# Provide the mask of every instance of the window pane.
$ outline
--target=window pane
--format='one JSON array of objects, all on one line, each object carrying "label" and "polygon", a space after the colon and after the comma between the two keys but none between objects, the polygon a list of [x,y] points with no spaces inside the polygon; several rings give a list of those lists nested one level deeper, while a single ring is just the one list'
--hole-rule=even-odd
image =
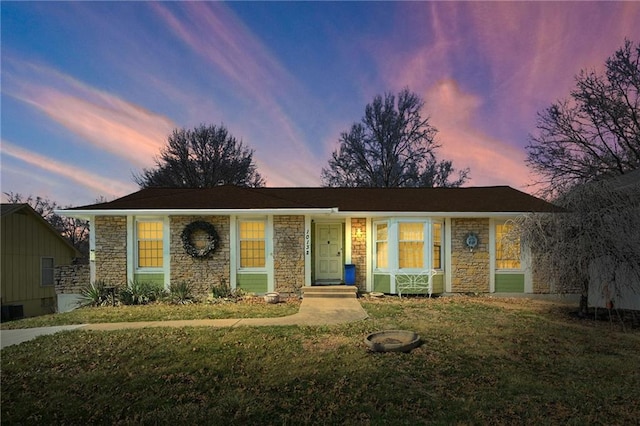
[{"label": "window pane", "polygon": [[138,264],[138,268],[161,268],[163,265],[163,223],[160,221],[141,221],[137,223]]},{"label": "window pane", "polygon": [[266,236],[265,231],[266,225],[264,221],[241,221],[239,225],[240,251],[240,268],[263,268],[266,264]]},{"label": "window pane", "polygon": [[521,253],[520,238],[513,234],[513,224],[498,224],[496,227],[496,269],[517,269],[521,268]]},{"label": "window pane", "polygon": [[400,268],[424,268],[424,223],[412,223],[406,222],[399,224],[398,263]]},{"label": "window pane", "polygon": [[380,241],[376,243],[376,268],[388,268],[388,243],[385,241]]},{"label": "window pane", "polygon": [[433,269],[442,269],[441,258],[442,236],[442,224],[438,223],[434,223],[432,227],[433,250],[433,254],[432,265]]},{"label": "window pane", "polygon": [[240,239],[265,239],[265,223],[261,221],[259,222],[240,222]]},{"label": "window pane", "polygon": [[376,227],[376,240],[381,241],[386,241],[387,239],[387,225],[386,223],[384,224],[377,224]]},{"label": "window pane", "polygon": [[44,257],[46,258],[41,258],[41,286],[54,286],[54,258],[48,257]]},{"label": "window pane", "polygon": [[423,260],[424,260],[423,254],[424,244],[423,242],[399,242],[399,268],[423,268],[424,264]]},{"label": "window pane", "polygon": [[422,223],[399,223],[399,240],[402,241],[412,240],[414,241],[418,240],[422,241],[424,239],[423,232],[424,227]]},{"label": "window pane", "polygon": [[376,223],[375,226],[375,234],[376,238],[375,247],[376,251],[375,256],[376,263],[374,267],[379,269],[388,267],[388,227],[387,223]]}]

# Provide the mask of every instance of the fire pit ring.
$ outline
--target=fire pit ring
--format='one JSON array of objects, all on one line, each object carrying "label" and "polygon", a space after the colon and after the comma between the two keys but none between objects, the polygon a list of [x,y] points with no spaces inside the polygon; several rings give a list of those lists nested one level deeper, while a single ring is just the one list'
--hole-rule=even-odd
[{"label": "fire pit ring", "polygon": [[380,331],[369,334],[364,340],[369,349],[374,352],[408,352],[420,345],[420,336],[416,333],[412,331],[398,330],[389,330],[385,331]]}]

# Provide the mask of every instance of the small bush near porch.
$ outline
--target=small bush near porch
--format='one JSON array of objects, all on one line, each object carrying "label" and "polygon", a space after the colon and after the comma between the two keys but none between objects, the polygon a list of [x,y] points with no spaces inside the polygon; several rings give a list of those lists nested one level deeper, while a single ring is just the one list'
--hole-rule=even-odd
[{"label": "small bush near porch", "polygon": [[[580,321],[569,316],[570,307],[539,301],[457,297],[435,299],[387,298],[362,302],[372,318],[357,323],[327,327],[244,327],[228,329],[203,328],[122,330],[111,332],[71,331],[3,349],[1,364],[2,393],[1,404],[3,424],[437,424],[635,424],[640,416],[637,396],[640,392],[640,332],[633,328],[624,333],[607,322]],[[362,340],[369,332],[395,328],[416,330],[426,343],[409,353],[368,353]]]}]

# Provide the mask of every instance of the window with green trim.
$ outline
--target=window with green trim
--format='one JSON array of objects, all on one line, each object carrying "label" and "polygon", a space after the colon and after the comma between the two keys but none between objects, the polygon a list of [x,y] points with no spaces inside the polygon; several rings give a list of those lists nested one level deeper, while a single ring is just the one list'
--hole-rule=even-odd
[{"label": "window with green trim", "polygon": [[266,264],[266,224],[264,220],[259,220],[255,221],[239,221],[239,228],[240,268],[264,268]]},{"label": "window with green trim", "polygon": [[163,268],[163,221],[138,221],[136,224],[137,261],[138,268]]},{"label": "window with green trim", "polygon": [[496,224],[495,237],[496,269],[521,269],[521,246],[519,236],[514,234],[514,225],[510,223],[502,223],[500,224]]}]

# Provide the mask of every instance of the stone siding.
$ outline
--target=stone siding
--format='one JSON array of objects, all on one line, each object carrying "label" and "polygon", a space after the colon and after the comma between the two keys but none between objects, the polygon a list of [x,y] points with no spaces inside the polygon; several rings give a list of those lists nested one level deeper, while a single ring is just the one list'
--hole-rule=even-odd
[{"label": "stone siding", "polygon": [[119,287],[127,286],[127,220],[126,216],[97,216],[95,219],[95,257],[96,279],[104,282],[109,285]]},{"label": "stone siding", "polygon": [[304,216],[274,216],[273,220],[274,234],[274,274],[275,290],[279,292],[295,292],[304,285],[305,274],[304,251],[304,235],[305,225]]},{"label": "stone siding", "polygon": [[[490,274],[489,239],[489,219],[461,218],[459,219],[452,219],[451,263],[452,267],[451,275],[452,279],[452,292],[456,293],[477,292],[489,292]],[[465,246],[465,236],[471,232],[475,233],[478,236],[479,242],[477,247],[472,252]]]},{"label": "stone siding", "polygon": [[[171,216],[170,221],[170,282],[186,282],[191,284],[194,292],[198,296],[205,297],[211,292],[211,288],[222,284],[230,286],[230,220],[228,216],[209,216],[205,217],[187,216]],[[192,222],[200,220],[211,223],[215,228],[219,238],[218,246],[207,258],[193,258],[184,249],[181,235],[185,227]]]},{"label": "stone siding", "polygon": [[366,243],[366,218],[353,218],[351,221],[351,263],[356,265],[356,285],[360,291],[366,291],[366,262],[367,258]]},{"label": "stone siding", "polygon": [[56,294],[80,294],[82,289],[90,284],[90,265],[86,264],[79,264],[75,265],[59,265],[54,268],[54,278]]}]

